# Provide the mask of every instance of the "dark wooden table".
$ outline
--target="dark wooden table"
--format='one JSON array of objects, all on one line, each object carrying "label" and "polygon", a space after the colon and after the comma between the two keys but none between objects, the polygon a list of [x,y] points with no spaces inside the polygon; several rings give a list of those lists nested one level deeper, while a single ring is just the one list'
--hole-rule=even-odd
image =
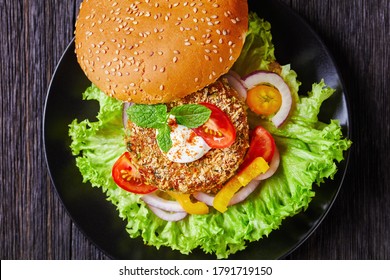
[{"label": "dark wooden table", "polygon": [[[0,0],[1,23],[0,40],[1,127],[0,244],[0,259],[106,259],[107,257],[84,236],[72,222],[58,198],[49,177],[43,152],[42,117],[47,89],[56,64],[73,35],[75,20],[81,0]],[[347,89],[350,102],[353,147],[346,179],[337,199],[328,215],[319,227],[304,244],[286,258],[291,259],[390,259],[390,68],[390,0],[283,0],[306,19],[318,33],[333,54],[339,67]]]}]

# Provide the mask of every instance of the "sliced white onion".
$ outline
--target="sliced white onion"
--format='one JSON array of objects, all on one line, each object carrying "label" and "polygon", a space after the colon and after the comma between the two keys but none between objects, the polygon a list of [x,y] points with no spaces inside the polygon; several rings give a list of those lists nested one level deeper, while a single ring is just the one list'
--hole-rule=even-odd
[{"label": "sliced white onion", "polygon": [[125,129],[127,127],[128,117],[127,112],[126,112],[128,108],[133,104],[129,102],[123,102],[122,109],[122,122]]},{"label": "sliced white onion", "polygon": [[150,193],[142,196],[141,199],[150,206],[152,206],[160,209],[163,210],[171,212],[185,212],[185,211],[182,207],[177,201],[167,200],[160,197],[154,193]]},{"label": "sliced white onion", "polygon": [[148,205],[149,209],[157,216],[162,219],[166,221],[177,221],[181,220],[187,216],[187,213],[185,212],[169,212],[153,206],[152,205]]},{"label": "sliced white onion", "polygon": [[287,118],[291,108],[292,104],[292,99],[291,92],[288,86],[285,82],[282,77],[277,74],[272,72],[261,71],[257,71],[245,77],[244,82],[247,88],[250,89],[260,84],[266,83],[272,85],[277,88],[281,95],[282,101],[281,107],[277,113],[272,117],[272,121],[276,127],[280,127]]},{"label": "sliced white onion", "polygon": [[223,76],[226,77],[229,83],[229,85],[235,89],[239,95],[239,96],[243,98],[243,100],[246,100],[247,96],[247,90],[244,83],[238,74],[232,71],[229,71],[228,73]]},{"label": "sliced white onion", "polygon": [[269,168],[266,173],[260,174],[257,178],[256,176],[255,180],[264,180],[270,177],[275,173],[278,168],[280,161],[280,156],[279,152],[277,148],[275,148],[275,151],[270,163]]},{"label": "sliced white onion", "polygon": [[197,200],[202,202],[209,206],[213,206],[214,196],[203,192],[196,192],[198,193],[194,193],[193,195]]},{"label": "sliced white onion", "polygon": [[230,206],[238,203],[243,201],[244,200],[256,189],[260,182],[257,180],[252,180],[252,181],[242,188],[233,196],[228,205]]}]

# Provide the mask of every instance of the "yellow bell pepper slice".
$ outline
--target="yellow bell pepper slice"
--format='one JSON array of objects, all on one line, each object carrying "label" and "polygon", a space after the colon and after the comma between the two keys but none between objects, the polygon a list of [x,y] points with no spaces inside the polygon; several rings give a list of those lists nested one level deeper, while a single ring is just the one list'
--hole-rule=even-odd
[{"label": "yellow bell pepper slice", "polygon": [[192,214],[207,214],[209,211],[209,207],[204,203],[199,201],[195,202],[194,203],[191,199],[190,194],[179,193],[170,191],[166,192],[172,197],[178,201],[179,203],[187,213]]},{"label": "yellow bell pepper slice", "polygon": [[213,204],[213,207],[220,212],[223,213],[227,210],[227,206],[234,195],[240,188],[247,185],[251,181],[259,175],[266,172],[269,168],[268,163],[261,157],[257,157],[243,170],[238,174],[231,178],[215,196]]}]

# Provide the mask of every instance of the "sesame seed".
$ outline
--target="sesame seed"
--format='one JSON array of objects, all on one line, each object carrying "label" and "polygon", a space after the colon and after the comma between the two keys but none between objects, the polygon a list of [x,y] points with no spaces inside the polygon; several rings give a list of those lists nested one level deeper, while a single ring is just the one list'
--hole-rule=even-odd
[{"label": "sesame seed", "polygon": [[154,65],[153,67],[153,71],[156,71],[157,69],[157,65]]},{"label": "sesame seed", "polygon": [[161,67],[163,68],[160,68],[160,72],[162,73],[165,72],[165,67]]},{"label": "sesame seed", "polygon": [[161,84],[159,88],[160,90],[164,90],[164,85]]},{"label": "sesame seed", "polygon": [[173,61],[175,64],[178,60],[178,59],[175,55],[175,57],[173,57]]},{"label": "sesame seed", "polygon": [[189,42],[185,42],[184,45],[189,46],[192,44]]},{"label": "sesame seed", "polygon": [[204,55],[205,60],[209,61],[210,59],[211,58],[207,55]]}]

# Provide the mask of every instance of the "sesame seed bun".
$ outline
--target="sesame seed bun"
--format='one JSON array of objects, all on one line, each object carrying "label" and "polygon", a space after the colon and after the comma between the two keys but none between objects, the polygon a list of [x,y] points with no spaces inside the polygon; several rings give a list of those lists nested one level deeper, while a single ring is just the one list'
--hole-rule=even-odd
[{"label": "sesame seed bun", "polygon": [[185,1],[153,0],[134,1],[124,0],[83,0],[76,23],[75,40],[77,60],[88,78],[105,93],[120,100],[146,104],[165,103],[184,97],[214,82],[231,68],[241,52],[248,26],[248,11],[247,0],[189,0]]}]

